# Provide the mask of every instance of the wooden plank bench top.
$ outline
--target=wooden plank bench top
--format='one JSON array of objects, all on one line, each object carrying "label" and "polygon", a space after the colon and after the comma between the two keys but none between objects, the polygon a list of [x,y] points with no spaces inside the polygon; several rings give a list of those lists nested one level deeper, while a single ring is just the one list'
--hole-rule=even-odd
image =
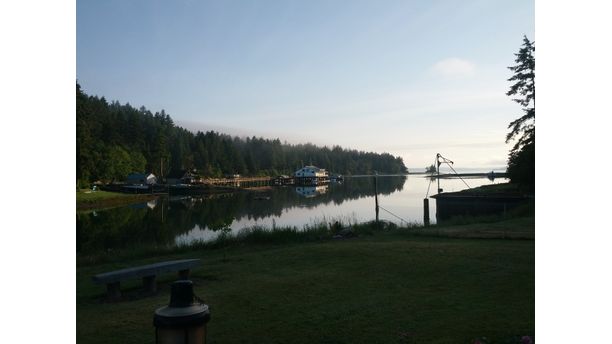
[{"label": "wooden plank bench top", "polygon": [[200,264],[200,259],[187,259],[179,260],[169,261],[123,269],[99,274],[92,277],[93,282],[100,284],[106,284],[109,298],[116,299],[120,297],[120,281],[131,279],[142,278],[145,289],[153,293],[156,289],[156,276],[163,273],[179,271],[179,277],[185,279],[189,276],[189,270],[194,267]]},{"label": "wooden plank bench top", "polygon": [[177,260],[158,263],[135,267],[98,274],[93,277],[93,281],[100,284],[105,284],[120,281],[127,279],[138,278],[157,275],[163,273],[184,270],[188,270],[200,264],[200,259],[187,259],[185,260]]}]

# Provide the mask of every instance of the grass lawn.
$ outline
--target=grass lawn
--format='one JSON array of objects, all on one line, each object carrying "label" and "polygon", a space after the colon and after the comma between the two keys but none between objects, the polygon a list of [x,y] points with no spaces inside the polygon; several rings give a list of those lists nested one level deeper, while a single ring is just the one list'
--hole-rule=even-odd
[{"label": "grass lawn", "polygon": [[77,210],[97,209],[122,205],[146,201],[158,197],[157,195],[143,194],[128,194],[115,192],[99,191],[92,192],[89,190],[81,190],[76,193]]},{"label": "grass lawn", "polygon": [[[410,235],[405,231],[398,230],[350,239],[278,245],[237,245],[222,249],[202,249],[134,260],[77,267],[77,343],[150,343],[154,342],[153,311],[169,302],[169,285],[176,277],[172,274],[159,276],[159,293],[151,297],[139,297],[140,280],[122,283],[125,301],[113,303],[103,302],[105,287],[93,284],[91,275],[122,268],[173,259],[202,258],[202,265],[191,273],[196,292],[211,308],[208,343],[472,343],[475,338],[487,337],[487,343],[520,343],[519,336],[534,335],[534,240],[516,240],[431,237]],[[483,224],[473,228],[486,232],[491,227],[493,232],[503,230],[504,224]]]}]

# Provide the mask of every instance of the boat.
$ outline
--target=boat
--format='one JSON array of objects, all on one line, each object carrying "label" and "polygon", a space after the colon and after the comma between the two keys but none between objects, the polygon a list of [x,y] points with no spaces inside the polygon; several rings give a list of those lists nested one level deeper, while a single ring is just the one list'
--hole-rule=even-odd
[{"label": "boat", "polygon": [[330,181],[333,182],[342,182],[344,179],[342,175],[333,175],[330,177]]}]

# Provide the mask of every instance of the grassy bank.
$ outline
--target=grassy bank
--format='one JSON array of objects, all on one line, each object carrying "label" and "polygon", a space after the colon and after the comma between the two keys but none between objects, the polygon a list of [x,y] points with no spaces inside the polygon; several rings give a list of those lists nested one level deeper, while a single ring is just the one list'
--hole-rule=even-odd
[{"label": "grassy bank", "polygon": [[526,217],[491,223],[432,227],[428,230],[388,228],[377,230],[366,227],[355,229],[361,236],[342,240],[297,241],[289,231],[270,242],[263,231],[254,230],[247,241],[186,248],[153,256],[77,267],[77,342],[82,343],[102,343],[113,342],[132,343],[153,342],[152,314],[156,308],[168,303],[169,283],[174,280],[173,274],[160,276],[160,289],[156,297],[139,297],[140,281],[131,281],[122,286],[126,300],[118,303],[104,303],[104,287],[92,284],[91,275],[126,267],[173,259],[200,258],[203,264],[192,272],[196,294],[206,300],[212,312],[208,341],[212,343],[440,343],[472,343],[475,338],[487,337],[488,343],[518,343],[521,335],[534,335],[534,240],[482,239],[510,237],[513,233],[524,239],[533,235],[533,217]]},{"label": "grassy bank", "polygon": [[91,252],[77,255],[77,266],[82,266],[146,258],[159,255],[181,253],[196,250],[203,250],[223,248],[233,246],[261,244],[272,245],[314,242],[322,242],[332,240],[344,230],[350,230],[349,236],[360,236],[396,234],[415,236],[459,238],[534,239],[534,208],[533,203],[527,203],[505,213],[474,217],[470,216],[456,217],[446,221],[442,224],[427,226],[420,224],[406,224],[399,226],[393,223],[381,221],[378,225],[374,222],[362,223],[328,223],[323,221],[307,225],[302,228],[292,227],[279,227],[269,228],[258,226],[243,229],[235,236],[221,230],[219,237],[215,240],[204,242],[193,242],[186,246],[137,245],[133,248],[115,249],[111,251]]},{"label": "grassy bank", "polygon": [[81,190],[76,192],[76,204],[77,210],[99,209],[112,207],[142,202],[157,198],[157,195],[143,194],[130,194],[102,191],[98,191],[92,192],[88,190]]}]

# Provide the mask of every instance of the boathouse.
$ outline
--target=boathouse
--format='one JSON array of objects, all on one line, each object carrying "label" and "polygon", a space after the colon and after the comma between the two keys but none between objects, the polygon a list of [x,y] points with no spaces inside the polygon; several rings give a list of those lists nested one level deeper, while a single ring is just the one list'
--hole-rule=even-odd
[{"label": "boathouse", "polygon": [[502,214],[522,204],[525,204],[530,201],[533,202],[533,196],[525,195],[517,193],[498,193],[482,194],[474,193],[469,190],[456,192],[440,193],[432,196],[436,201],[436,218],[438,223],[455,217],[468,216],[482,216],[496,214]]},{"label": "boathouse", "polygon": [[130,173],[127,177],[127,178],[125,183],[129,185],[150,185],[157,184],[157,177],[152,173]]}]

